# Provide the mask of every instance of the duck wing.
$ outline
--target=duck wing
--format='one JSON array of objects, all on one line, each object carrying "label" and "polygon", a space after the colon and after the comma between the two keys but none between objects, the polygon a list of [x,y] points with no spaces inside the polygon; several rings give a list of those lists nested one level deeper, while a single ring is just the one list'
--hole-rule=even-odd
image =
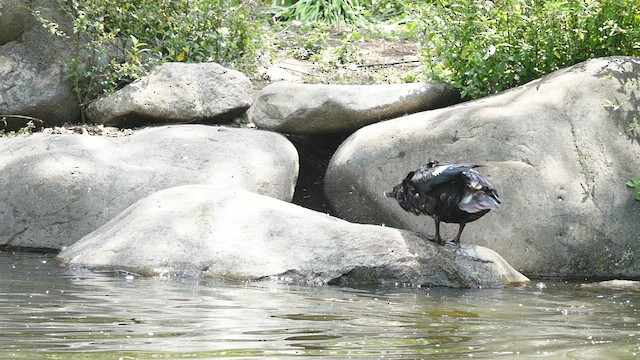
[{"label": "duck wing", "polygon": [[[466,174],[464,173],[482,165],[466,163],[448,163],[430,162],[427,164],[422,166],[415,171],[411,179],[415,186],[424,192],[429,192],[436,186],[450,182],[460,181]],[[479,175],[475,170],[474,172]]]},{"label": "duck wing", "polygon": [[485,178],[476,171],[472,169],[468,169],[463,172],[463,174],[466,179],[463,190],[463,195],[458,204],[458,208],[469,213],[477,213],[482,211],[496,209],[500,207],[501,202],[496,191],[487,179]]}]

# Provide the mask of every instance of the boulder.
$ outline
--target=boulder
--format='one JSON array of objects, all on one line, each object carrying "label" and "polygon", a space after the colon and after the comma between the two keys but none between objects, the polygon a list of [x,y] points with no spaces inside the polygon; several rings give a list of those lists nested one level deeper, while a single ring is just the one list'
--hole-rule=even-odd
[{"label": "boulder", "polygon": [[3,45],[18,38],[26,28],[26,23],[29,17],[28,11],[24,7],[23,1],[17,0],[4,0],[0,6],[0,45]]},{"label": "boulder", "polygon": [[600,290],[613,290],[626,291],[633,290],[637,291],[640,290],[640,281],[624,280],[615,279],[613,280],[602,281],[598,282],[585,284],[581,284],[581,288]]},{"label": "boulder", "polygon": [[57,257],[67,266],[130,271],[144,275],[164,275],[187,274],[249,279],[264,279],[273,278],[317,284],[406,283],[435,286],[470,287],[499,287],[528,281],[494,252],[481,247],[468,245],[459,249],[452,246],[440,246],[425,241],[416,233],[378,226],[354,224],[286,202],[240,189],[223,188],[210,185],[187,185],[160,191],[132,205],[111,221],[61,252]]},{"label": "boulder", "polygon": [[[640,59],[617,57],[591,60],[553,73],[538,80],[494,96],[442,109],[424,112],[368,126],[351,135],[338,149],[329,164],[325,179],[325,194],[334,211],[341,217],[354,222],[381,224],[434,234],[433,221],[429,217],[412,215],[403,211],[393,199],[385,198],[382,192],[389,190],[411,171],[430,160],[484,163],[485,167],[479,169],[495,186],[503,202],[502,210],[493,211],[479,220],[469,224],[462,235],[462,242],[486,246],[498,252],[519,271],[532,276],[569,276],[640,277],[640,206],[633,198],[633,191],[624,185],[629,179],[640,176],[640,135],[634,124],[640,117],[639,87]],[[452,238],[457,225],[444,225]]]},{"label": "boulder", "polygon": [[[22,115],[41,119],[46,126],[60,125],[66,122],[72,122],[80,118],[80,108],[64,71],[63,61],[69,56],[70,40],[51,35],[24,7],[24,1],[10,1],[1,9],[0,26],[0,44],[11,39],[0,47],[0,115]],[[41,9],[47,17],[57,22],[61,31],[68,30],[71,22],[62,11],[58,10],[59,5],[53,0],[41,0],[32,2],[30,6]],[[13,118],[0,122],[0,129],[12,129],[16,127]],[[20,118],[16,118],[20,122],[20,126],[24,126]]]},{"label": "boulder", "polygon": [[458,93],[444,84],[428,83],[419,83],[384,85],[332,85],[318,84],[276,83],[266,86],[248,112],[249,119],[259,128],[297,135],[313,135],[346,132],[352,132],[366,125],[411,113],[446,106],[459,101]]},{"label": "boulder", "polygon": [[201,183],[222,185],[246,189],[287,201],[292,198],[298,172],[298,155],[292,144],[279,134],[256,130],[228,128],[199,125],[178,125],[153,128],[136,131],[130,136],[49,135],[37,134],[22,137],[0,138],[0,187],[2,191],[2,202],[0,208],[0,245],[23,247],[58,249],[71,244],[104,224],[136,201],[159,190],[180,185]]},{"label": "boulder", "polygon": [[152,70],[148,75],[112,94],[100,98],[88,105],[87,114],[91,121],[109,126],[128,127],[150,124],[185,122],[211,124],[228,122],[246,112],[253,100],[253,92],[250,80],[240,72],[225,68],[217,63],[200,63],[196,64],[176,63],[164,63]]}]

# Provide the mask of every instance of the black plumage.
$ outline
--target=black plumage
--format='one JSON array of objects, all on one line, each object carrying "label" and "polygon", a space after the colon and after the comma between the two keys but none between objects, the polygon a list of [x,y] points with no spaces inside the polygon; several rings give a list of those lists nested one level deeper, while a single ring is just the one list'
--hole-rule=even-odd
[{"label": "black plumage", "polygon": [[474,169],[482,165],[463,163],[443,163],[436,161],[431,161],[416,170],[409,172],[405,179],[391,191],[383,193],[385,196],[395,198],[401,207],[406,211],[416,215],[427,214],[435,220],[435,237],[427,236],[432,240],[440,244],[445,244],[440,235],[440,222],[459,224],[459,230],[452,243],[459,244],[462,231],[467,223],[477,220],[491,210],[499,207],[501,203],[496,191],[486,178],[481,175]]}]

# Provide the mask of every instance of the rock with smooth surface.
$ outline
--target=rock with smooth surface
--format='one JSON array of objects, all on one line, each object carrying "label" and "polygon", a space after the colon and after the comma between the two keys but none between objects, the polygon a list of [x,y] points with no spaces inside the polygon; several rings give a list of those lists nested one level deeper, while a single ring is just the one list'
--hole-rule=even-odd
[{"label": "rock with smooth surface", "polygon": [[[24,7],[24,2],[9,1],[0,11],[0,43],[5,42],[0,48],[0,115],[18,115],[34,117],[43,121],[35,125],[52,126],[75,121],[80,118],[80,107],[64,69],[64,61],[70,56],[71,40],[51,35]],[[60,10],[57,2],[50,0],[38,0],[28,5],[43,10],[43,16],[59,24],[59,30],[71,32],[71,20]],[[7,120],[7,124],[0,123],[0,129],[12,129],[17,126],[12,118]],[[25,126],[21,120],[19,126]]]},{"label": "rock with smooth surface", "polygon": [[517,272],[493,251],[481,247],[466,245],[459,249],[452,246],[440,246],[424,240],[415,233],[379,226],[354,224],[286,202],[240,189],[221,188],[209,185],[187,185],[160,191],[132,205],[111,221],[61,252],[58,258],[67,266],[130,271],[146,275],[192,274],[247,279],[261,279],[274,278],[316,284],[409,283],[418,285],[464,287],[499,287],[527,282],[527,278]]},{"label": "rock with smooth surface", "polygon": [[0,246],[60,249],[73,243],[104,224],[139,199],[160,190],[180,185],[206,183],[246,189],[287,201],[292,198],[298,172],[298,155],[293,145],[281,135],[265,131],[196,125],[176,125],[139,130],[129,136],[115,137],[80,135],[48,135],[38,134],[22,137],[0,138],[0,187],[2,191],[0,210]]},{"label": "rock with smooth surface", "polygon": [[28,12],[23,3],[23,1],[15,0],[3,0],[0,6],[0,45],[3,45],[18,38],[26,28],[26,23],[29,16]]},{"label": "rock with smooth surface", "polygon": [[608,291],[612,290],[625,291],[631,290],[640,291],[640,281],[626,280],[615,279],[613,280],[602,281],[598,282],[585,284],[581,284],[581,288],[600,290],[604,290]]},{"label": "rock with smooth surface", "polygon": [[[628,180],[640,176],[640,133],[632,128],[634,119],[640,119],[640,103],[637,96],[640,73],[640,59],[615,57],[591,60],[559,71],[504,93],[442,109],[424,112],[368,126],[351,135],[334,154],[325,176],[325,194],[336,213],[349,221],[387,225],[434,234],[433,220],[426,216],[415,216],[402,210],[395,200],[382,196],[409,173],[429,160],[481,163],[487,165],[479,169],[496,188],[503,203],[501,208],[468,225],[463,232],[461,242],[489,247],[499,253],[519,271],[532,276],[569,276],[640,277],[640,205],[633,197],[633,190],[625,185]],[[449,239],[456,233],[457,225],[445,225]]]},{"label": "rock with smooth surface", "polygon": [[99,98],[87,107],[87,114],[91,121],[109,126],[128,127],[152,124],[181,123],[192,123],[215,124],[228,122],[242,115],[249,107],[253,100],[253,90],[249,79],[240,72],[225,68],[217,63],[199,63],[195,64],[179,63],[165,63],[153,69],[148,75],[112,94]]},{"label": "rock with smooth surface", "polygon": [[312,135],[351,132],[369,124],[415,112],[446,106],[459,101],[458,93],[445,84],[427,83],[418,83],[383,85],[331,85],[321,84],[275,83],[264,88],[248,112],[249,119],[259,128],[297,135]]}]

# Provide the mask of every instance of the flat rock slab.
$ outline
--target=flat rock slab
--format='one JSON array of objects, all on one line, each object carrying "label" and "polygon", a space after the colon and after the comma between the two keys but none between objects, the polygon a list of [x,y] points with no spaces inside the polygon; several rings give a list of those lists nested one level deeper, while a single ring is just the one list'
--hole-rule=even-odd
[{"label": "flat rock slab", "polygon": [[115,137],[80,135],[50,135],[36,134],[24,137],[0,138],[0,188],[2,192],[0,211],[0,245],[58,249],[71,244],[104,224],[136,201],[159,190],[180,185],[206,183],[246,189],[288,201],[292,198],[298,172],[298,155],[293,145],[281,135],[265,131],[196,125],[176,125],[139,130],[129,136]]},{"label": "flat rock slab", "polygon": [[516,271],[495,252],[478,246],[440,246],[424,240],[415,233],[379,226],[354,224],[286,202],[244,190],[224,188],[208,185],[187,185],[160,191],[132,205],[111,221],[61,252],[58,257],[65,266],[131,271],[145,275],[191,274],[248,279],[282,278],[315,284],[350,284],[399,282],[435,286],[468,287],[496,287],[527,282],[527,278]]},{"label": "flat rock slab", "polygon": [[[325,195],[338,216],[353,222],[381,224],[433,234],[434,230],[432,218],[405,213],[394,200],[382,196],[410,172],[430,160],[479,163],[487,165],[480,171],[493,183],[503,202],[503,207],[468,225],[462,235],[462,242],[486,246],[498,252],[518,270],[528,275],[545,276],[640,277],[640,207],[625,182],[640,175],[640,131],[630,132],[634,119],[640,119],[639,101],[640,59],[616,57],[592,60],[561,70],[533,82],[494,96],[441,109],[419,113],[368,126],[351,135],[334,154],[325,177]],[[458,226],[452,225],[444,228],[453,236]]]},{"label": "flat rock slab", "polygon": [[623,280],[613,279],[615,280],[610,280],[593,283],[585,284],[580,285],[583,288],[592,289],[596,289],[603,290],[601,289],[614,290],[627,291],[629,290],[640,291],[640,281]]},{"label": "flat rock slab", "polygon": [[249,119],[259,128],[297,135],[313,135],[346,132],[352,132],[366,125],[415,112],[447,106],[459,101],[458,93],[444,84],[428,83],[418,83],[387,85],[331,85],[319,84],[275,83],[264,88],[248,112]]},{"label": "flat rock slab", "polygon": [[183,63],[164,63],[151,71],[148,75],[112,94],[98,99],[87,107],[87,115],[93,122],[110,126],[126,127],[183,122],[210,124],[225,123],[243,114],[253,102],[253,90],[249,79],[240,72],[226,68],[216,63],[187,64]]}]

